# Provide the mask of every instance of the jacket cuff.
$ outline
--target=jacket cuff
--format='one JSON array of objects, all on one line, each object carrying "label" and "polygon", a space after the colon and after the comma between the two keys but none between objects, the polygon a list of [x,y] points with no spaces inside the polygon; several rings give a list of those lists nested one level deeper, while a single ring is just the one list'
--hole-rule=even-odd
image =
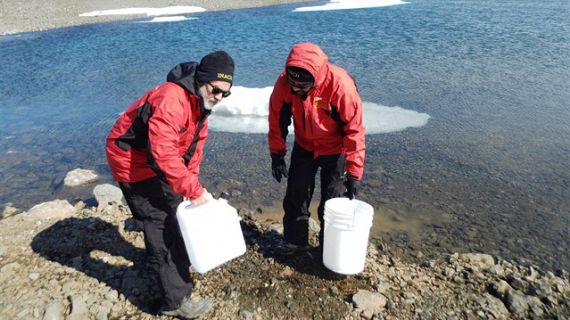
[{"label": "jacket cuff", "polygon": [[204,194],[205,190],[205,188],[200,185],[199,185],[197,189],[195,189],[193,193],[187,197],[191,200],[195,200],[199,198]]}]

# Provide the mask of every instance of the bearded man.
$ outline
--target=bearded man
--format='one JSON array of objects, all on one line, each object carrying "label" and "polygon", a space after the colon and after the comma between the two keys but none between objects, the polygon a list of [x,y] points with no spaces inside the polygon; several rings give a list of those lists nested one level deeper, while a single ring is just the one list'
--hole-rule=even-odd
[{"label": "bearded man", "polygon": [[190,199],[193,205],[201,205],[212,199],[212,195],[199,182],[199,174],[203,151],[208,134],[208,116],[216,104],[229,95],[233,80],[234,62],[228,53],[219,50],[204,56],[200,62],[188,62],[177,65],[169,73],[166,81],[147,92],[129,107],[119,118],[112,128],[107,138],[106,152],[112,175],[119,185],[137,224],[143,229],[148,262],[158,277],[163,296],[162,314],[182,318],[195,318],[205,313],[210,307],[210,302],[205,300],[193,301],[190,297],[193,285],[189,270],[189,261],[176,218],[177,207],[184,197]]}]

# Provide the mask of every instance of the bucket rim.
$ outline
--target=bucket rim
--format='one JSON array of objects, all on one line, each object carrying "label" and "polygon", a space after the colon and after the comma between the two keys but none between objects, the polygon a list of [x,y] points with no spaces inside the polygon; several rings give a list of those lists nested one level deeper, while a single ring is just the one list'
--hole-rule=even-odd
[{"label": "bucket rim", "polygon": [[351,200],[347,198],[331,198],[325,202],[324,209],[325,215],[328,212],[333,213],[337,215],[348,216],[352,216],[356,211],[359,214],[374,215],[374,208],[369,204],[361,200],[355,199]]},{"label": "bucket rim", "polygon": [[336,198],[331,198],[326,201],[325,203],[325,207],[327,207],[327,202],[329,205],[336,202],[346,202],[348,201],[359,206],[369,207],[373,209],[372,205],[362,200],[358,199],[351,199],[344,197],[334,197]]}]

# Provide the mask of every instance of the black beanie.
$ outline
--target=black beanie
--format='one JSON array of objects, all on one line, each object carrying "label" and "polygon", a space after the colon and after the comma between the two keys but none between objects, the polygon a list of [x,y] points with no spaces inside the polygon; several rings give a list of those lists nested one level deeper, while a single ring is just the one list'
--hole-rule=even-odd
[{"label": "black beanie", "polygon": [[290,66],[286,68],[286,72],[289,78],[295,81],[306,83],[314,83],[314,78],[311,74],[310,72],[305,69],[298,67],[296,67]]},{"label": "black beanie", "polygon": [[224,51],[217,51],[210,53],[202,58],[196,70],[196,81],[201,84],[216,80],[229,82],[230,84],[233,82],[234,62],[230,55]]}]

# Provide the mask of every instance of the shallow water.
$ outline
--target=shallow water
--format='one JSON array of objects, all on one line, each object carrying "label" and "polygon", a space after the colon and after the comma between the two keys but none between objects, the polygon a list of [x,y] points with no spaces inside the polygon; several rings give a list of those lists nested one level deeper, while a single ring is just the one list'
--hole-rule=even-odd
[{"label": "shallow water", "polygon": [[[302,40],[319,43],[333,62],[347,68],[355,78],[364,101],[386,106],[396,106],[431,116],[425,126],[391,133],[367,135],[366,181],[360,197],[374,206],[378,215],[373,233],[395,249],[421,251],[427,255],[458,251],[482,251],[508,258],[522,258],[546,267],[570,269],[570,192],[570,139],[570,36],[569,5],[565,0],[536,3],[532,1],[429,1],[380,8],[315,12],[292,12],[294,5],[198,14],[197,19],[168,23],[117,23],[85,26],[0,38],[0,109],[0,204],[11,202],[24,210],[37,203],[57,198],[88,198],[92,187],[70,190],[61,186],[65,173],[78,167],[92,169],[102,174],[101,182],[111,181],[104,156],[104,139],[117,115],[141,94],[164,79],[168,70],[178,62],[195,59],[215,49],[226,49],[236,59],[236,86],[253,88],[272,86],[292,45]],[[268,153],[264,134],[211,132],[202,169],[202,181],[209,190],[232,189],[235,204],[251,209],[273,207],[284,195],[284,186],[276,184],[270,176]]]}]

